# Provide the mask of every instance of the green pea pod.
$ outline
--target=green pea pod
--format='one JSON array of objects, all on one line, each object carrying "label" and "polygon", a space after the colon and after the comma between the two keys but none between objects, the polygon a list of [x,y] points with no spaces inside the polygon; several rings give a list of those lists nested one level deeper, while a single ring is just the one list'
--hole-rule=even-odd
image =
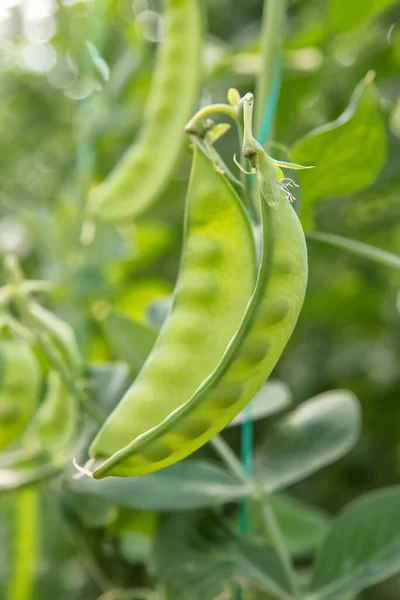
[{"label": "green pea pod", "polygon": [[29,313],[38,328],[46,333],[49,337],[51,342],[59,353],[62,359],[71,372],[76,375],[80,374],[82,370],[82,358],[76,340],[74,332],[71,326],[67,323],[42,306],[33,301],[29,303]]},{"label": "green pea pod", "polygon": [[1,374],[0,389],[0,450],[6,447],[20,435],[31,419],[36,409],[40,382],[40,370],[34,354],[26,343],[18,340],[1,340],[0,345],[0,370]]},{"label": "green pea pod", "polygon": [[46,396],[24,438],[28,445],[40,448],[52,454],[64,449],[72,442],[76,430],[77,420],[77,404],[75,398],[67,389],[58,373],[54,371],[49,371]]},{"label": "green pea pod", "polygon": [[[239,198],[224,176],[215,169],[213,162],[206,157],[199,148],[195,147],[193,165],[186,202],[185,239],[180,270],[171,309],[149,356],[134,383],[100,430],[89,451],[92,457],[108,457],[129,446],[131,441],[159,427],[162,422],[181,408],[219,363],[229,342],[239,326],[255,285],[256,263],[254,243],[250,223]],[[183,436],[176,436],[176,450],[181,449]],[[153,463],[158,468],[158,448]],[[147,462],[144,472],[153,470]]]},{"label": "green pea pod", "polygon": [[[202,382],[194,394],[164,417],[156,426],[151,427],[142,419],[143,433],[134,436],[130,444],[117,450],[118,443],[108,443],[122,419],[137,422],[142,418],[143,403],[147,402],[146,409],[156,411],[156,404],[136,392],[129,392],[120,406],[105,425],[108,437],[99,436],[99,444],[95,444],[93,454],[96,458],[110,448],[113,452],[108,459],[96,466],[93,475],[97,479],[108,475],[127,476],[138,475],[151,472],[167,466],[189,455],[217,434],[239,413],[266,381],[277,362],[291,335],[300,312],[305,293],[307,278],[307,254],[303,230],[295,212],[291,206],[278,179],[274,162],[251,135],[252,97],[250,93],[245,98],[245,130],[243,150],[256,170],[261,188],[260,203],[262,238],[261,258],[255,289],[239,326],[216,369]],[[241,284],[240,273],[237,273],[237,290]],[[167,377],[163,385],[168,386]],[[114,442],[120,439],[118,433]]]},{"label": "green pea pod", "polygon": [[197,96],[200,71],[200,53],[202,37],[202,27],[200,9],[198,0],[168,0],[166,4],[164,38],[157,61],[147,105],[143,119],[143,126],[138,138],[126,152],[116,167],[92,194],[89,200],[88,212],[102,220],[116,222],[134,217],[146,210],[158,197],[168,182],[175,166],[184,140],[184,127],[191,114]]}]

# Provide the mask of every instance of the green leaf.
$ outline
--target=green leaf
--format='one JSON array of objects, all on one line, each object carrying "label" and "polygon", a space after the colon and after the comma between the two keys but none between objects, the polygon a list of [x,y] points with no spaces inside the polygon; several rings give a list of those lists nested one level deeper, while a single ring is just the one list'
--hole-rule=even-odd
[{"label": "green leaf", "polygon": [[33,467],[23,468],[14,467],[16,468],[2,469],[0,471],[0,496],[11,491],[29,486],[40,481],[53,477],[61,472],[63,466],[50,463],[39,465]]},{"label": "green leaf", "polygon": [[271,495],[268,500],[278,522],[287,547],[291,555],[296,558],[302,557],[312,554],[315,550],[328,530],[330,523],[330,519],[325,513],[298,500],[286,494],[281,494]]},{"label": "green leaf", "polygon": [[355,240],[352,240],[344,237],[326,233],[318,232],[310,232],[306,235],[308,240],[319,242],[341,249],[382,265],[400,269],[400,256],[391,253],[386,251]]},{"label": "green leaf", "polygon": [[277,423],[272,430],[267,440],[256,457],[255,464],[255,470],[257,477],[263,481],[265,489],[272,491],[284,488],[306,477],[325,466],[333,462],[348,452],[354,445],[357,440],[360,429],[360,410],[358,400],[349,390],[337,390],[323,393],[302,404],[294,411]]},{"label": "green leaf", "polygon": [[117,362],[112,363],[104,363],[88,366],[87,375],[90,381],[91,397],[93,402],[100,406],[109,413],[114,408],[129,386],[130,381],[129,374],[129,369],[125,363]]},{"label": "green leaf", "polygon": [[190,514],[180,514],[166,517],[160,527],[155,546],[155,556],[157,571],[161,580],[166,586],[169,597],[175,600],[214,600],[235,581],[244,587],[251,586],[272,594],[274,598],[288,598],[292,594],[291,584],[287,577],[285,569],[275,551],[270,546],[256,539],[239,538],[229,531],[221,521],[211,515],[193,518]]},{"label": "green leaf", "polygon": [[369,21],[373,19],[398,2],[398,0],[353,0],[349,2],[345,0],[331,0],[329,15],[331,23],[337,33],[343,33]]},{"label": "green leaf", "polygon": [[249,405],[250,411],[247,408],[238,414],[228,426],[229,427],[240,425],[250,416],[252,421],[259,420],[272,415],[283,410],[289,406],[292,399],[291,392],[287,385],[280,381],[268,381],[255,396]]},{"label": "green leaf", "polygon": [[71,503],[75,512],[84,525],[89,529],[106,527],[116,517],[117,510],[110,502],[100,497],[89,494],[69,494],[68,499]]},{"label": "green leaf", "polygon": [[148,475],[132,478],[122,478],[110,477],[99,481],[86,477],[71,480],[71,488],[73,492],[80,494],[93,494],[106,499],[118,505],[144,510],[157,511],[188,510],[221,505],[247,496],[250,491],[247,486],[223,469],[205,461],[186,460],[172,466]]},{"label": "green leaf", "polygon": [[111,528],[111,534],[117,537],[119,541],[119,548],[125,560],[132,563],[141,562],[146,562],[150,557],[153,547],[159,521],[159,514],[154,512],[133,510],[129,509],[122,509],[117,520]]},{"label": "green leaf", "polygon": [[373,183],[386,159],[387,146],[385,128],[380,108],[378,92],[372,82],[372,78],[369,73],[357,87],[347,108],[337,120],[316,129],[295,143],[290,152],[290,160],[307,165],[314,165],[316,168],[300,172],[299,177],[302,189],[302,216],[306,224],[309,225],[311,209],[316,202],[327,197],[337,195],[346,195],[361,191]]},{"label": "green leaf", "polygon": [[155,342],[158,332],[154,329],[142,323],[136,321],[112,310],[101,323],[106,337],[116,356],[127,363],[130,367],[133,373],[138,373],[150,352]]},{"label": "green leaf", "polygon": [[400,520],[399,516],[400,496],[400,485],[368,494],[346,507],[334,523],[332,528],[325,538],[318,554],[308,596],[309,600],[340,600],[347,594],[355,593],[389,577],[400,570]]}]

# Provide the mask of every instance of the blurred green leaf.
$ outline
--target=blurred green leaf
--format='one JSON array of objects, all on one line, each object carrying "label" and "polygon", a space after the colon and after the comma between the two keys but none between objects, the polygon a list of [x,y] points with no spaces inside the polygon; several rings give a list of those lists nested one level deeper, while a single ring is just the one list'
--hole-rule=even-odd
[{"label": "blurred green leaf", "polygon": [[55,476],[61,472],[64,465],[48,463],[29,467],[17,467],[0,470],[0,496],[4,494],[18,489],[23,488]]},{"label": "blurred green leaf", "polygon": [[309,225],[311,209],[316,202],[330,196],[351,194],[365,189],[375,180],[386,159],[386,137],[385,128],[380,108],[379,97],[369,73],[357,87],[347,108],[337,120],[317,128],[295,143],[290,151],[290,157],[294,162],[306,165],[315,165],[314,169],[305,170],[299,173],[302,191],[301,206],[305,224]]},{"label": "blurred green leaf", "polygon": [[250,490],[240,481],[223,469],[207,462],[195,460],[185,460],[172,466],[148,475],[132,478],[120,478],[110,477],[99,481],[85,477],[71,480],[71,490],[77,494],[92,494],[106,499],[118,505],[144,510],[156,511],[189,510],[213,506],[218,506],[247,496]]},{"label": "blurred green leaf", "polygon": [[307,239],[312,241],[319,242],[344,250],[382,265],[395,268],[400,270],[400,256],[361,242],[343,237],[331,234],[319,232],[309,232],[307,235]]},{"label": "blurred green leaf", "polygon": [[336,390],[323,393],[303,403],[294,411],[279,421],[272,429],[265,444],[261,447],[255,458],[255,473],[269,492],[286,487],[304,478],[341,457],[353,447],[358,438],[360,427],[360,408],[357,398],[348,390]]},{"label": "blurred green leaf", "polygon": [[112,528],[112,533],[118,537],[120,551],[126,560],[133,563],[146,561],[149,558],[152,551],[158,525],[159,517],[158,513],[147,511],[142,511],[126,509],[122,509],[118,519]]},{"label": "blurred green leaf", "polygon": [[272,415],[283,410],[289,406],[292,400],[291,392],[287,385],[283,382],[270,380],[264,385],[249,404],[250,412],[247,408],[239,413],[228,426],[229,427],[240,425],[249,417],[253,421],[259,420]]},{"label": "blurred green leaf", "polygon": [[315,551],[329,527],[330,523],[329,517],[322,511],[300,501],[284,493],[269,496],[268,502],[272,509],[278,522],[288,549],[291,555],[295,558],[309,555]]},{"label": "blurred green leaf", "polygon": [[126,362],[134,374],[138,373],[150,352],[154,344],[157,337],[157,330],[114,311],[112,311],[100,322],[102,326],[107,340],[115,353],[116,357]]},{"label": "blurred green leaf", "polygon": [[341,600],[346,594],[355,593],[389,577],[400,570],[400,520],[399,516],[400,496],[400,487],[396,486],[368,494],[346,507],[333,524],[319,551],[310,587],[309,593],[306,597],[310,600]]},{"label": "blurred green leaf", "polygon": [[270,546],[256,539],[238,537],[231,533],[218,518],[209,515],[205,518],[194,519],[188,514],[167,516],[162,523],[157,538],[155,548],[155,558],[158,575],[166,586],[170,599],[179,600],[213,600],[235,581],[244,586],[255,587],[272,594],[274,598],[285,598],[292,597],[291,584],[287,577],[285,569],[275,551]]},{"label": "blurred green leaf", "polygon": [[83,524],[89,529],[93,528],[106,527],[116,515],[117,511],[115,507],[107,500],[101,497],[89,494],[69,494],[68,499],[71,503],[74,510]]},{"label": "blurred green leaf", "polygon": [[89,366],[87,370],[87,375],[90,382],[91,397],[93,402],[97,404],[109,413],[116,405],[121,398],[128,387],[130,382],[128,366],[125,363],[117,362],[111,363],[103,363]]},{"label": "blurred green leaf", "polygon": [[353,0],[349,2],[345,0],[331,0],[330,7],[330,20],[336,32],[343,33],[360,25],[368,22],[376,17],[392,6],[398,3],[398,0]]}]

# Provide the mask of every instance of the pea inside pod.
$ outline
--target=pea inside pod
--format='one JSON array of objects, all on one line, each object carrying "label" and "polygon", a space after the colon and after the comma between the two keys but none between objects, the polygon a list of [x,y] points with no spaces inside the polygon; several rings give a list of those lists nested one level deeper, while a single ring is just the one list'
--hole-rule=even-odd
[{"label": "pea inside pod", "polygon": [[[108,475],[127,476],[138,475],[154,471],[167,466],[189,455],[223,429],[246,405],[269,377],[292,333],[302,307],[307,281],[307,255],[303,229],[282,187],[274,162],[252,136],[251,125],[253,98],[249,93],[244,100],[244,116],[245,126],[243,152],[257,172],[259,191],[262,237],[261,259],[255,288],[235,334],[216,368],[200,385],[193,395],[172,412],[158,425],[144,432],[125,447],[117,451],[97,467],[93,474],[97,479]],[[112,416],[109,425],[113,425]],[[238,278],[237,287],[241,284]]]},{"label": "pea inside pod", "polygon": [[202,34],[201,14],[198,0],[167,0],[163,30],[163,40],[157,61],[140,134],[109,175],[92,194],[89,200],[89,212],[94,216],[106,221],[118,222],[138,215],[157,199],[164,188],[177,161],[184,139],[184,127],[191,113],[198,92],[200,71],[200,54]]},{"label": "pea inside pod", "polygon": [[[185,238],[180,270],[174,294],[172,307],[151,353],[134,383],[100,430],[90,449],[90,455],[95,458],[108,457],[129,446],[132,440],[138,439],[159,428],[170,415],[178,412],[206,378],[214,371],[239,326],[255,285],[256,265],[254,242],[250,223],[239,198],[224,176],[216,170],[213,162],[196,146],[186,202]],[[157,444],[148,449],[156,466],[172,448]],[[187,446],[187,434],[183,431],[169,440],[177,452]],[[139,457],[145,472],[152,470],[148,459]]]},{"label": "pea inside pod", "polygon": [[31,419],[36,409],[40,382],[40,373],[39,366],[33,353],[27,344],[19,340],[3,339],[0,344],[0,450],[6,447],[19,436]]}]

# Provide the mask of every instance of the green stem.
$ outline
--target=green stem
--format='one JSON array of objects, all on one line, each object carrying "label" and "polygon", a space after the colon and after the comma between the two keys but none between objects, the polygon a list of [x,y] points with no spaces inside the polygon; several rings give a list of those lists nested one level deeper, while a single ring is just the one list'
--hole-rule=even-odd
[{"label": "green stem", "polygon": [[95,556],[94,556],[90,546],[85,536],[82,532],[80,527],[70,515],[63,515],[67,522],[72,539],[81,555],[84,566],[89,575],[99,588],[102,593],[105,593],[112,590],[114,586],[110,580],[105,576]]},{"label": "green stem", "polygon": [[57,353],[52,348],[50,340],[41,334],[37,334],[36,338],[38,343],[45,354],[49,362],[58,373],[63,381],[63,382],[72,395],[76,397],[84,410],[95,422],[102,425],[106,417],[100,409],[90,401],[86,393],[81,390],[76,380],[71,375],[60,358],[59,360]]},{"label": "green stem", "polygon": [[282,41],[282,34],[286,12],[287,0],[265,0],[262,21],[260,41],[262,60],[262,66],[256,84],[256,93],[257,103],[255,119],[255,130],[258,137],[261,131],[265,107],[272,90],[276,65],[276,60],[280,53]]},{"label": "green stem", "polygon": [[[80,248],[82,231],[85,218],[87,200],[96,165],[96,144],[88,124],[93,123],[99,111],[99,92],[93,90],[90,95],[79,103],[78,114],[78,140],[76,160],[76,166],[78,190],[77,199],[77,243]],[[93,74],[93,61],[89,54],[86,42],[90,41],[101,53],[104,42],[104,31],[106,20],[107,0],[97,0],[87,21],[87,35],[84,46],[84,74],[86,78]]]},{"label": "green stem", "polygon": [[238,109],[228,104],[220,103],[216,104],[209,105],[200,109],[190,120],[187,124],[185,128],[186,131],[198,134],[199,133],[198,128],[199,122],[216,113],[220,113],[224,114],[228,116],[236,122],[238,114]]},{"label": "green stem", "polygon": [[239,459],[230,447],[225,441],[221,435],[217,435],[210,441],[213,447],[216,452],[222,459],[225,464],[231,473],[242,481],[247,484],[252,484],[253,482],[252,478],[245,472],[241,463]]},{"label": "green stem", "polygon": [[8,598],[11,600],[28,600],[31,596],[33,590],[37,564],[40,553],[39,502],[39,493],[37,488],[31,487],[19,492],[14,509],[16,513],[15,520],[16,529],[13,568],[13,573],[11,578]]},{"label": "green stem", "polygon": [[264,524],[266,533],[276,551],[280,558],[289,579],[292,583],[293,589],[295,586],[295,578],[291,563],[289,554],[286,548],[281,530],[272,509],[268,504],[265,494],[260,493],[260,488],[256,480],[250,475],[246,473],[239,459],[222,437],[218,435],[211,440],[213,448],[221,458],[231,473],[251,487],[251,497],[258,507]]},{"label": "green stem", "polygon": [[295,580],[290,558],[279,524],[271,507],[264,496],[259,499],[258,504],[266,532],[272,545],[275,549],[280,558],[289,579],[292,583],[293,587],[295,587]]},{"label": "green stem", "polygon": [[308,232],[306,235],[307,240],[332,246],[359,256],[385,266],[400,269],[400,257],[396,255],[365,243],[332,234],[320,232]]}]

